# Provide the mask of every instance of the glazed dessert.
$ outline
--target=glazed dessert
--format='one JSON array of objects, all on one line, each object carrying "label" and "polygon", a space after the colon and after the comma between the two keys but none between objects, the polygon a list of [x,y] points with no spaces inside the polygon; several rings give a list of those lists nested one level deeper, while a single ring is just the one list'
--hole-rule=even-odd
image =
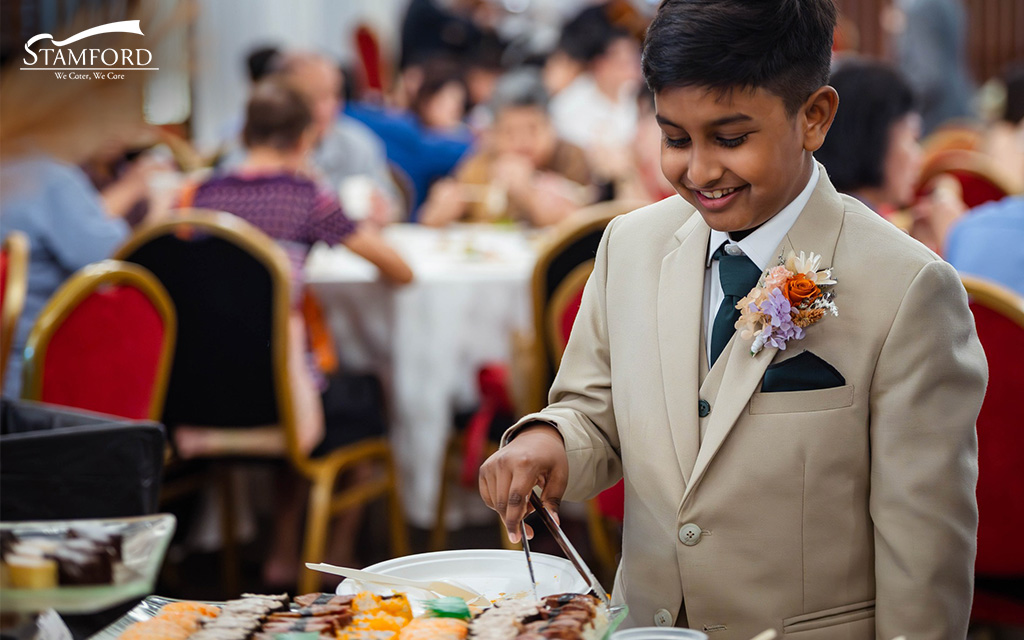
[{"label": "glazed dessert", "polygon": [[72,527],[65,538],[41,537],[28,537],[20,538],[9,532],[5,532],[0,548],[5,576],[9,587],[23,589],[36,589],[70,585],[106,585],[115,583],[115,574],[122,558],[122,536],[105,531],[102,527],[83,527]]}]

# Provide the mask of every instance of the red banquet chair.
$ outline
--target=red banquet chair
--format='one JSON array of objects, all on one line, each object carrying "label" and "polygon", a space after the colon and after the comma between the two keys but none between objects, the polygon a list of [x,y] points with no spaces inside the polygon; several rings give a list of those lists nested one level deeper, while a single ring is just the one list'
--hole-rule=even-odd
[{"label": "red banquet chair", "polygon": [[975,595],[971,621],[1024,626],[1024,547],[1021,543],[1021,532],[1024,528],[1024,432],[1021,428],[1019,400],[1024,394],[1024,378],[1021,374],[1021,363],[1024,359],[1024,298],[996,284],[962,275],[979,336],[988,359],[989,381],[983,405],[977,421],[979,466],[977,493],[979,516]]},{"label": "red banquet chair", "polygon": [[176,314],[167,292],[150,272],[139,266],[107,259],[82,268],[56,292],[41,312],[27,342],[23,394],[24,399],[88,410],[127,418],[160,421],[176,335]]},{"label": "red banquet chair", "polygon": [[27,269],[29,249],[27,238],[20,232],[12,231],[4,238],[0,252],[0,386],[3,383],[14,335],[23,309],[27,287]]},{"label": "red banquet chair", "polygon": [[1019,193],[1024,186],[1019,179],[1008,175],[988,156],[978,151],[963,149],[948,149],[934,153],[925,161],[918,179],[916,192],[919,196],[928,192],[932,187],[934,179],[941,175],[948,175],[954,178],[960,185],[963,200],[968,208],[973,208],[986,202],[998,200],[1015,193]]}]

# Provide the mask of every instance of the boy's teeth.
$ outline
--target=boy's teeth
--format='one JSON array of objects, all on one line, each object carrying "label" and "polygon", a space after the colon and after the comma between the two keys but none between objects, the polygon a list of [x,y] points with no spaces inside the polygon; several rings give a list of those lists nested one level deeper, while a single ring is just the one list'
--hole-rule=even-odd
[{"label": "boy's teeth", "polygon": [[715,199],[720,198],[726,195],[730,194],[736,190],[736,188],[730,188],[725,190],[705,191],[699,191],[703,196],[710,199]]}]

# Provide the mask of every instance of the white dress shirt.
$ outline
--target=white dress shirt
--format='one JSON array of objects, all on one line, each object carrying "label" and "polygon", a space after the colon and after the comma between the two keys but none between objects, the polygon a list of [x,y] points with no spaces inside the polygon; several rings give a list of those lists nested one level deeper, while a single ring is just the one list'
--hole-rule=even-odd
[{"label": "white dress shirt", "polygon": [[[728,233],[711,229],[706,263],[704,289],[703,324],[705,340],[705,354],[710,367],[711,335],[711,326],[721,304],[724,299],[717,262],[711,258],[719,247],[726,243],[736,245],[741,253],[746,255],[763,272],[768,268],[774,266],[778,256],[773,254],[799,216],[809,200],[819,178],[819,169],[816,161],[812,165],[812,173],[807,184],[797,197],[775,215],[750,234],[738,241],[732,241]],[[734,249],[725,249],[731,254]]]}]

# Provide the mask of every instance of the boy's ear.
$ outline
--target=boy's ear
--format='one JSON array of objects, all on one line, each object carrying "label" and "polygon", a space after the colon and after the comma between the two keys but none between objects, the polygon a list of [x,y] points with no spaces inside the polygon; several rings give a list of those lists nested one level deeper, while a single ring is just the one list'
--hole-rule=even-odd
[{"label": "boy's ear", "polygon": [[812,152],[817,151],[822,145],[835,116],[839,102],[838,94],[833,87],[826,85],[816,90],[805,102],[801,109],[802,116],[801,124],[804,128],[804,150]]}]

